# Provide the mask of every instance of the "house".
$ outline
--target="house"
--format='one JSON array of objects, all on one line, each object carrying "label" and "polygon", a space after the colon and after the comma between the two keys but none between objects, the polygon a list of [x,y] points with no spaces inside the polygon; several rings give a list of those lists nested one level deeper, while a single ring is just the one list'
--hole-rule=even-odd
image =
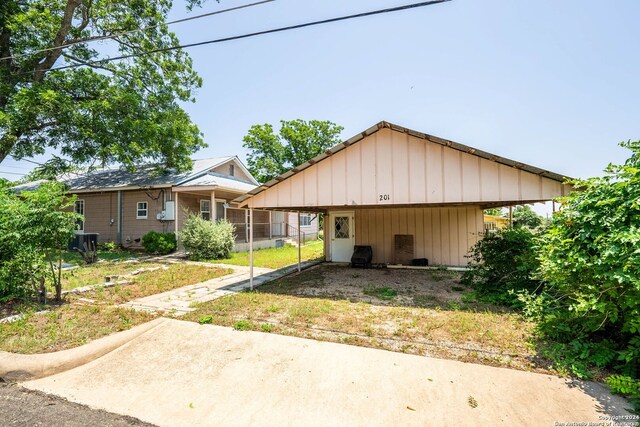
[{"label": "house", "polygon": [[483,216],[484,228],[485,232],[493,232],[497,230],[503,229],[509,226],[510,219],[506,217],[494,215],[484,214]]},{"label": "house", "polygon": [[[215,220],[224,218],[234,224],[236,231],[236,250],[245,250],[248,239],[247,210],[229,206],[230,201],[256,187],[258,183],[237,156],[228,156],[194,160],[192,169],[186,172],[158,174],[155,168],[149,166],[133,171],[122,169],[103,169],[84,174],[65,175],[59,179],[69,186],[69,193],[77,195],[74,210],[85,217],[78,224],[78,233],[98,233],[98,243],[111,241],[119,243],[126,247],[140,247],[142,235],[150,231],[165,232],[176,232],[182,229],[189,213],[198,213],[205,219]],[[254,239],[258,247],[274,247],[279,239],[297,239],[297,213],[262,211],[255,215]],[[306,240],[318,237],[318,219],[316,215],[301,216],[300,238]],[[16,186],[17,191],[33,189],[39,182],[35,182]]]},{"label": "house", "polygon": [[285,210],[325,214],[325,259],[334,262],[349,262],[356,245],[372,246],[374,263],[386,264],[409,263],[414,259],[439,265],[462,266],[467,264],[466,254],[484,233],[483,209],[547,201],[567,194],[571,189],[562,175],[501,157],[475,148],[385,122],[381,122],[372,127],[264,184],[235,199],[234,205],[248,208],[258,217],[262,210]]}]

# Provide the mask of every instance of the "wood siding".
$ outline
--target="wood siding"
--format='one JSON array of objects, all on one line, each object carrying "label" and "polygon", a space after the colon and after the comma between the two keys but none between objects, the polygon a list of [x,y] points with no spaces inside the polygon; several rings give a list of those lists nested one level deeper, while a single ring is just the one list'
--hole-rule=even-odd
[{"label": "wood siding", "polygon": [[251,183],[252,181],[250,177],[246,175],[242,169],[235,160],[230,160],[230,161],[216,167],[212,169],[213,172],[218,173],[222,175],[226,175],[230,176],[230,165],[234,165],[234,173],[233,177]]},{"label": "wood siding", "polygon": [[[141,242],[135,242],[136,239],[141,239],[148,231],[167,232],[173,232],[174,228],[173,221],[160,221],[156,219],[157,214],[163,210],[163,195],[161,190],[157,189],[146,191],[123,191],[122,212],[123,218],[122,235],[123,243],[128,246],[141,246]],[[147,202],[148,210],[148,214],[146,219],[137,219],[137,202]],[[167,200],[169,199],[170,189],[166,190]]]},{"label": "wood siding", "polygon": [[549,200],[566,194],[570,188],[559,182],[539,175],[483,158],[401,132],[385,128],[291,176],[247,200],[247,205],[255,208],[294,209],[339,207],[408,205],[485,204],[513,204]]},{"label": "wood siding", "polygon": [[80,194],[76,195],[78,200],[84,200],[84,212],[85,220],[84,231],[88,233],[99,233],[98,242],[102,243],[110,241],[117,241],[118,233],[118,200],[116,191],[108,193],[100,193]]},{"label": "wood siding", "polygon": [[483,231],[483,212],[479,205],[447,208],[389,208],[355,209],[355,235],[356,245],[369,245],[373,247],[373,263],[394,263],[394,235],[399,234],[414,235],[414,258],[427,258],[430,265],[464,266],[469,262],[465,256],[481,236]]}]

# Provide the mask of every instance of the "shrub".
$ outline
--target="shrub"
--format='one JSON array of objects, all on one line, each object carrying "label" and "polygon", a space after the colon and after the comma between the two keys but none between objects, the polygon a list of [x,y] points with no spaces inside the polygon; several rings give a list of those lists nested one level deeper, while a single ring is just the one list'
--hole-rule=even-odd
[{"label": "shrub", "polygon": [[150,231],[143,236],[142,240],[142,244],[146,252],[148,253],[164,255],[175,251],[177,247],[177,242],[175,234],[171,232],[165,233],[161,233],[153,231]]},{"label": "shrub", "polygon": [[180,234],[180,239],[190,259],[195,260],[228,258],[233,248],[235,237],[234,226],[225,220],[214,222],[204,219],[197,215],[190,215],[186,221],[183,230]]},{"label": "shrub", "polygon": [[511,305],[520,305],[516,293],[523,290],[534,291],[540,287],[540,282],[533,277],[538,265],[534,243],[535,234],[526,227],[500,229],[493,233],[487,234],[472,247],[470,256],[471,260],[470,269],[464,273],[461,282],[466,285],[476,289],[481,300]]},{"label": "shrub", "polygon": [[18,194],[11,189],[6,181],[0,180],[0,301],[7,301],[13,299],[26,299],[36,294],[47,276],[53,284],[56,292],[56,300],[61,298],[60,270],[58,267],[61,261],[62,251],[73,235],[78,215],[69,211],[75,201],[74,197],[67,197],[64,185],[58,182],[44,182],[35,191],[24,191]]},{"label": "shrub", "polygon": [[564,199],[562,211],[556,213],[541,242],[540,259],[540,275],[546,281],[544,299],[538,310],[539,327],[544,336],[571,347],[576,343],[607,348],[614,354],[604,366],[616,368],[626,375],[638,378],[640,367],[640,246],[640,142],[622,144],[633,152],[624,165],[609,165],[603,177],[572,181],[577,190]]}]

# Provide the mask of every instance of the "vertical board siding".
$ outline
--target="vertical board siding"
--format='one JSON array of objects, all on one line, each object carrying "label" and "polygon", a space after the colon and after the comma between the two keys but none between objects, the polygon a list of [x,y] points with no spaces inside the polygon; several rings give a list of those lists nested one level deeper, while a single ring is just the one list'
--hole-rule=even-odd
[{"label": "vertical board siding", "polygon": [[397,204],[427,204],[496,202],[515,203],[521,201],[547,200],[560,196],[568,189],[559,182],[426,140],[385,128],[312,165],[303,171],[276,184],[248,200],[247,205],[258,208],[325,207],[364,206],[387,206]]},{"label": "vertical board siding", "polygon": [[382,208],[364,209],[355,210],[356,232],[356,245],[372,245],[374,257],[373,263],[394,263],[394,248],[393,243],[395,234],[409,234],[414,236],[414,257],[419,258],[428,258],[430,265],[440,265],[463,266],[469,262],[466,256],[471,248],[477,241],[483,231],[483,223],[482,210],[477,206],[469,207],[441,208],[408,208],[386,209]]}]

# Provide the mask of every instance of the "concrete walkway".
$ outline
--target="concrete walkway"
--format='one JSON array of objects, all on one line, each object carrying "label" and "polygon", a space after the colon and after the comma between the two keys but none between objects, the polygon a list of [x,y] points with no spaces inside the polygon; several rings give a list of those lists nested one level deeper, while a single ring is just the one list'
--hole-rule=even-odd
[{"label": "concrete walkway", "polygon": [[446,426],[529,425],[552,426],[570,422],[579,423],[599,422],[602,416],[627,415],[625,399],[610,395],[600,384],[566,380],[552,376],[346,345],[257,332],[242,332],[222,327],[169,319],[116,350],[83,366],[49,377],[23,383],[25,387],[64,397],[71,401],[134,417],[161,426],[203,426],[244,425],[383,426],[393,425],[414,426],[442,425]]},{"label": "concrete walkway", "polygon": [[[195,309],[190,306],[194,303],[206,302],[229,294],[246,290],[250,288],[249,277],[249,267],[221,264],[206,263],[206,265],[228,269],[234,269],[233,273],[193,285],[188,285],[180,288],[130,301],[121,305],[123,307],[152,312],[157,312],[171,314],[175,316],[181,316]],[[297,271],[297,263],[277,270],[254,267],[254,287],[256,287]],[[301,264],[302,270],[320,263],[317,261],[308,261]]]}]

